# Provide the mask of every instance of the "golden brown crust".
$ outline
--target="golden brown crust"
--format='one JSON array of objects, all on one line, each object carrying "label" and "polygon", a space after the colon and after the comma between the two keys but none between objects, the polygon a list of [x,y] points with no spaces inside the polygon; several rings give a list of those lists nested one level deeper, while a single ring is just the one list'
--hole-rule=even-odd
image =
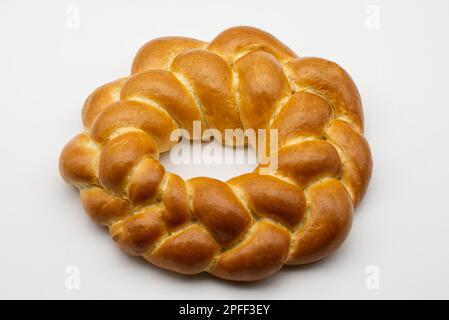
[{"label": "golden brown crust", "polygon": [[85,184],[94,184],[98,182],[97,173],[95,168],[96,166],[98,155],[96,149],[89,144],[89,137],[85,134],[80,134],[75,137],[69,142],[65,146],[61,153],[59,163],[60,172],[65,181],[74,185]]},{"label": "golden brown crust", "polygon": [[321,138],[325,127],[332,116],[332,108],[325,99],[317,95],[304,91],[293,94],[292,96],[275,118],[271,127],[274,129],[278,129],[279,136],[279,144],[281,147],[298,137],[309,136],[313,136],[317,138]]},{"label": "golden brown crust", "polygon": [[197,48],[204,48],[208,43],[194,39],[182,37],[163,37],[152,40],[145,44],[137,53],[134,59],[132,67],[131,74],[134,74],[151,69],[165,69],[170,60],[175,57],[177,54],[186,50]]},{"label": "golden brown crust", "polygon": [[361,100],[358,90],[349,74],[343,69],[335,63],[321,58],[308,57],[294,60],[286,65],[289,74],[294,85],[301,87],[310,88],[314,91],[319,93],[327,98],[335,107],[334,113],[338,116],[348,116],[363,132],[363,116]]},{"label": "golden brown crust", "polygon": [[270,275],[280,269],[287,258],[290,241],[290,234],[287,230],[268,221],[260,221],[255,224],[248,238],[240,243],[238,246],[229,250],[220,256],[215,264],[209,272],[223,279],[239,281],[252,281],[262,279]]},{"label": "golden brown crust", "polygon": [[256,51],[247,54],[236,61],[235,65],[238,75],[239,80],[240,116],[244,128],[266,128],[276,109],[280,100],[288,95],[290,91],[289,85],[280,63],[269,53],[262,51]]},{"label": "golden brown crust", "polygon": [[165,171],[164,167],[160,163],[160,162],[151,158],[146,158],[141,161],[141,163],[136,166],[128,179],[128,183],[127,196],[132,204],[141,204],[146,201],[150,200],[155,196],[164,177]]},{"label": "golden brown crust", "polygon": [[277,178],[273,176],[250,173],[239,176],[228,181],[228,184],[240,190],[247,201],[250,208],[260,216],[264,217],[268,217],[280,222],[290,228],[294,228],[304,217],[307,205],[304,193],[300,188]]},{"label": "golden brown crust", "polygon": [[94,222],[101,225],[108,225],[114,221],[128,216],[132,213],[131,207],[126,200],[112,195],[108,193],[102,188],[93,186],[93,187],[80,189],[80,195],[81,201],[85,210]]},{"label": "golden brown crust", "polygon": [[154,102],[163,107],[177,122],[181,127],[187,130],[192,136],[192,125],[193,121],[202,121],[202,116],[200,110],[191,94],[185,87],[176,77],[173,73],[165,70],[154,69],[132,76],[123,86],[120,98],[123,100],[149,101],[150,104]]},{"label": "golden brown crust", "polygon": [[196,218],[207,228],[211,231],[218,243],[224,245],[228,244],[240,236],[245,232],[251,221],[251,216],[243,206],[231,189],[227,184],[218,180],[209,178],[195,178],[187,181],[189,187],[192,195],[192,208]]},{"label": "golden brown crust", "polygon": [[117,80],[110,83],[104,85],[96,89],[86,100],[83,107],[82,112],[82,117],[84,125],[89,129],[96,118],[107,106],[113,102],[120,100],[120,94],[122,86],[125,84],[128,78],[122,78]]},{"label": "golden brown crust", "polygon": [[166,132],[171,132],[178,127],[175,121],[165,112],[156,107],[139,102],[121,100],[121,101],[110,104],[96,119],[91,130],[93,140],[99,143],[104,143],[111,135],[115,131],[121,128],[136,128],[145,132],[154,138],[158,144],[160,152],[164,152],[177,142],[170,141],[170,137]]},{"label": "golden brown crust", "polygon": [[[108,226],[113,239],[128,253],[141,256],[157,266],[185,274],[208,272],[223,279],[241,281],[259,280],[269,276],[286,264],[305,264],[319,260],[333,253],[345,239],[351,227],[353,207],[361,201],[369,183],[372,169],[372,159],[368,144],[363,136],[363,115],[360,95],[351,77],[336,63],[320,58],[300,58],[277,39],[264,31],[250,27],[235,27],[224,31],[210,43],[183,37],[166,37],[150,41],[139,50],[133,62],[131,77],[119,79],[95,90],[85,102],[82,113],[85,132],[72,139],[63,149],[60,159],[60,173],[67,182],[78,187],[85,210],[96,223]],[[223,134],[226,129],[277,129],[279,134],[278,148],[268,148],[266,153],[277,152],[277,168],[263,163],[252,173],[239,176],[224,182],[208,178],[195,178],[187,181],[165,170],[158,160],[160,153],[167,151],[178,142],[170,137],[173,130],[181,128],[192,134],[194,121],[200,121],[202,133],[206,129],[215,129]],[[261,137],[266,145],[271,141],[267,133]]]},{"label": "golden brown crust", "polygon": [[165,208],[164,209],[163,218],[168,229],[172,230],[179,227],[186,223],[190,220],[190,215],[189,202],[186,185],[184,180],[180,177],[174,174],[168,174],[167,182],[167,186],[162,198],[163,203]]},{"label": "golden brown crust", "polygon": [[244,26],[242,27],[235,27],[227,29],[215,37],[208,46],[208,50],[215,52],[229,62],[234,60],[236,56],[245,53],[258,50],[263,50],[268,52],[277,58],[282,63],[297,57],[295,53],[276,38],[270,34],[262,30],[252,27]]},{"label": "golden brown crust", "polygon": [[233,85],[233,77],[232,70],[228,63],[219,56],[209,51],[203,50],[192,50],[179,54],[174,60],[171,67],[172,71],[184,77],[190,83],[200,102],[202,111],[209,127],[217,129],[224,135],[224,129],[231,129],[240,128],[241,124],[235,99],[235,95]]},{"label": "golden brown crust", "polygon": [[159,212],[155,209],[150,207],[110,226],[110,232],[114,241],[118,242],[121,248],[126,252],[133,255],[141,255],[147,252],[155,243],[159,239],[166,234],[166,228],[162,220]]},{"label": "golden brown crust", "polygon": [[102,185],[116,193],[121,194],[131,170],[146,156],[158,157],[158,150],[156,142],[150,136],[145,133],[137,131],[138,132],[128,132],[108,141],[103,148],[100,158],[99,167],[99,179]]},{"label": "golden brown crust", "polygon": [[278,153],[278,161],[277,174],[287,177],[295,181],[296,183],[304,188],[313,181],[320,178],[330,176],[338,176],[341,169],[341,162],[337,151],[332,145],[325,141],[319,140],[314,140],[310,141],[305,141],[280,149]]},{"label": "golden brown crust", "polygon": [[317,183],[309,188],[310,206],[310,215],[302,228],[298,231],[296,235],[294,251],[289,259],[288,264],[304,264],[314,262],[327,256],[337,248],[338,248],[346,237],[350,229],[352,222],[352,205],[350,197],[342,184],[338,180],[332,179],[327,181]]},{"label": "golden brown crust", "polygon": [[193,225],[184,230],[179,233],[168,238],[153,252],[145,257],[152,263],[158,266],[181,273],[188,274],[193,274],[202,272],[209,266],[216,254],[220,251],[220,247],[208,233],[201,227],[197,225]]},{"label": "golden brown crust", "polygon": [[328,130],[328,137],[341,149],[345,156],[343,164],[343,180],[348,182],[349,191],[353,198],[354,204],[357,205],[363,197],[365,193],[371,176],[372,166],[372,160],[370,150],[367,142],[361,134],[354,130],[350,124],[344,121],[336,120],[331,125]]}]

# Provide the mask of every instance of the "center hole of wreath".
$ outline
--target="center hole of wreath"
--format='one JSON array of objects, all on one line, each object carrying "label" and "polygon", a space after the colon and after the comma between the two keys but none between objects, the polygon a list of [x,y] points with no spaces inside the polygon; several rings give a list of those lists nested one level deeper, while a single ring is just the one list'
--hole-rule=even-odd
[{"label": "center hole of wreath", "polygon": [[224,181],[239,175],[252,172],[257,167],[257,158],[255,150],[251,147],[234,147],[222,145],[218,140],[214,139],[211,141],[190,141],[182,137],[181,141],[170,150],[160,155],[160,160],[167,171],[177,174],[186,180],[191,178],[203,176],[217,179]]}]

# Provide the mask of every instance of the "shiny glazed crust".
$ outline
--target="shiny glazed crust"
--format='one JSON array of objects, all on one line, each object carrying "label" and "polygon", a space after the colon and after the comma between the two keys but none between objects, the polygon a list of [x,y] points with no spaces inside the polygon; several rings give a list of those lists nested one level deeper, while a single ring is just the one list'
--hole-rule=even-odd
[{"label": "shiny glazed crust", "polygon": [[[300,58],[276,38],[261,30],[249,27],[235,27],[224,31],[209,43],[183,37],[166,37],[150,41],[139,50],[133,62],[131,76],[107,84],[95,90],[86,100],[82,114],[85,131],[71,140],[65,147],[60,158],[60,173],[67,182],[79,188],[82,202],[87,213],[98,224],[107,226],[113,238],[127,253],[140,256],[157,266],[185,274],[195,274],[205,271],[224,279],[242,281],[260,280],[276,272],[285,264],[298,265],[320,260],[335,251],[345,239],[351,227],[353,208],[362,200],[371,176],[372,162],[369,147],[363,135],[363,117],[360,95],[350,76],[338,64],[319,58]],[[261,165],[253,172],[233,178],[225,183],[211,178],[201,177],[185,181],[177,175],[165,171],[158,159],[160,153],[168,151],[177,141],[170,141],[170,133],[177,128],[183,128],[192,133],[192,121],[200,121],[202,129],[214,128],[222,132],[226,129],[273,128],[279,131],[278,170],[261,173]]]}]

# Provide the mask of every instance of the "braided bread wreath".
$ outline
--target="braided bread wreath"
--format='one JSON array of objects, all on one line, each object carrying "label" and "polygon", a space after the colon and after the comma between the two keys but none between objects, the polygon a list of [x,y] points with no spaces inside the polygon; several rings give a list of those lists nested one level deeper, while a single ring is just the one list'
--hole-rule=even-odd
[{"label": "braided bread wreath", "polygon": [[[183,37],[165,37],[150,41],[139,50],[133,62],[131,75],[99,87],[86,100],[82,113],[85,131],[71,140],[64,148],[60,158],[60,172],[67,182],[79,188],[83,207],[95,222],[108,227],[113,239],[129,254],[141,256],[155,265],[184,274],[195,274],[205,271],[224,279],[242,281],[258,280],[273,274],[285,264],[296,265],[311,263],[327,256],[339,247],[349,232],[352,220],[353,208],[362,199],[371,176],[372,160],[368,144],[363,136],[363,117],[360,95],[350,76],[338,64],[319,58],[300,58],[272,35],[253,27],[235,27],[222,32],[210,43]],[[194,120],[201,121],[202,127],[223,131],[228,128],[278,128],[279,143],[277,170],[260,175],[260,164],[253,172],[236,177],[226,182],[204,177],[195,178],[185,181],[175,174],[166,172],[158,160],[159,154],[168,151],[177,141],[170,141],[170,132],[179,127],[191,132]]]}]

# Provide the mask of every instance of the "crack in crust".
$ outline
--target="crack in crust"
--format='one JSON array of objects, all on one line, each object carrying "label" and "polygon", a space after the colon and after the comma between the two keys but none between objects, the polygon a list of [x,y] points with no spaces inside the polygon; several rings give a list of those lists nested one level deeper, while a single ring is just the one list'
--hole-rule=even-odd
[{"label": "crack in crust", "polygon": [[[60,173],[67,182],[79,188],[82,202],[89,216],[98,224],[108,226],[113,239],[128,253],[141,256],[155,265],[184,274],[194,274],[206,271],[220,278],[239,281],[251,281],[265,278],[279,270],[284,264],[306,264],[322,259],[336,250],[346,238],[351,226],[353,209],[362,199],[371,176],[372,160],[369,147],[363,135],[363,116],[360,95],[350,76],[337,64],[321,58],[300,58],[276,38],[264,31],[249,27],[235,27],[224,31],[209,43],[188,38],[166,37],[150,41],[139,50],[133,62],[131,76],[114,81],[98,88],[86,100],[82,114],[85,132],[72,139],[63,149],[60,159]],[[172,129],[183,128],[190,132],[194,120],[200,121],[202,129],[251,129],[276,128],[279,133],[279,150],[270,150],[279,154],[277,171],[260,174],[261,165],[254,172],[233,178],[226,183],[210,178],[197,178],[186,181],[174,174],[166,172],[158,160],[160,153],[169,150],[176,142],[169,139]]]}]

